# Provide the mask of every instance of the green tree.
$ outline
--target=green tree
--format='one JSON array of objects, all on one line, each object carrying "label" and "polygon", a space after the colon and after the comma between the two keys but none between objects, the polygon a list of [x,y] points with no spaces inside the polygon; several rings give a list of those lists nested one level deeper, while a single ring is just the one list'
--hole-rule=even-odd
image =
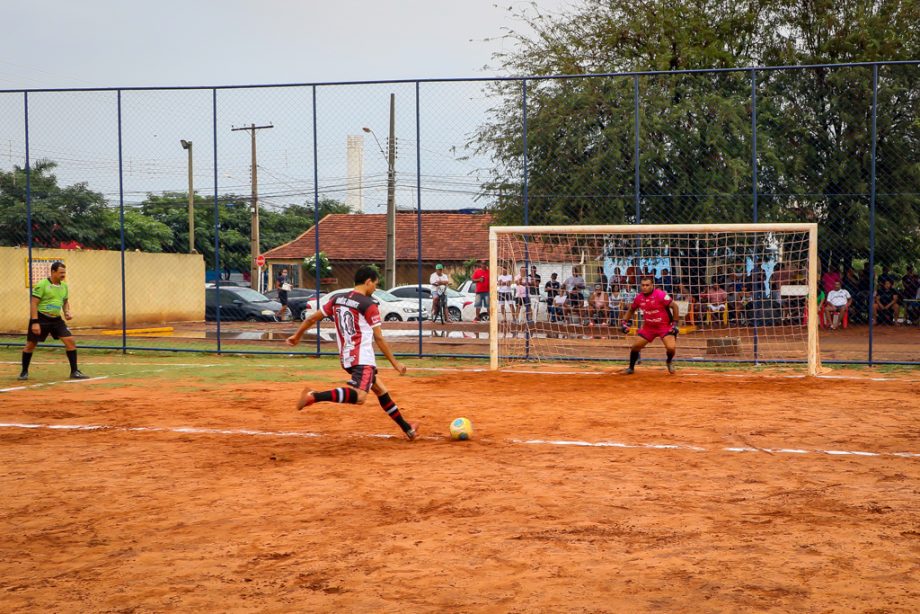
[{"label": "green tree", "polygon": [[[532,75],[694,69],[908,59],[920,58],[920,3],[906,1],[828,0],[694,0],[631,2],[623,0],[586,0],[558,16],[541,15],[535,5],[518,15],[528,28],[507,34],[514,42],[494,58],[507,73],[523,76]],[[822,254],[846,260],[867,253],[871,145],[870,68],[758,72],[759,220],[819,221]],[[740,222],[753,220],[750,72],[643,76],[639,78],[641,220],[650,223]],[[527,80],[527,184],[531,224],[617,223],[635,220],[633,77],[535,79]],[[879,255],[886,260],[920,257],[918,200],[920,137],[920,92],[917,66],[882,68],[879,81],[878,200]],[[501,224],[523,222],[523,123],[521,82],[504,81],[490,86],[501,99],[473,145],[498,162],[483,192]]]},{"label": "green tree", "polygon": [[[105,248],[111,241],[111,226],[107,223],[108,213],[103,195],[90,190],[85,182],[65,187],[59,186],[54,170],[57,164],[49,160],[38,160],[31,168],[30,183],[33,244],[37,246],[58,247],[63,243],[76,242],[89,248]],[[26,173],[24,168],[14,166],[13,170],[6,172],[0,171],[0,245],[23,245],[27,243]]]}]

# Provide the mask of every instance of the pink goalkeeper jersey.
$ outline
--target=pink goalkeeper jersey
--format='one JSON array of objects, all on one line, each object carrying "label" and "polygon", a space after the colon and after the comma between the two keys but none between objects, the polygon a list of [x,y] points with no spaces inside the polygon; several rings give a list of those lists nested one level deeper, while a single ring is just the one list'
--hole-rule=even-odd
[{"label": "pink goalkeeper jersey", "polygon": [[664,325],[671,323],[671,316],[668,308],[672,302],[671,296],[661,289],[656,288],[647,296],[640,292],[633,301],[632,306],[633,310],[641,310],[644,315],[644,323],[653,325],[658,324]]}]

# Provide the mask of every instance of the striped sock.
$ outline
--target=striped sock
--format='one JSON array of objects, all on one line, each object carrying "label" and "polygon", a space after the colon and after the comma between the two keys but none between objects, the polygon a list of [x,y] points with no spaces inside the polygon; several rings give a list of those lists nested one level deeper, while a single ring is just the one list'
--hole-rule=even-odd
[{"label": "striped sock", "polygon": [[411,428],[411,427],[402,416],[397,405],[390,397],[389,393],[385,393],[378,397],[381,406],[384,410],[400,427],[404,432],[408,432]]},{"label": "striped sock", "polygon": [[337,388],[335,389],[319,392],[315,392],[313,396],[316,402],[328,402],[354,404],[357,403],[358,396],[357,391],[351,388]]}]

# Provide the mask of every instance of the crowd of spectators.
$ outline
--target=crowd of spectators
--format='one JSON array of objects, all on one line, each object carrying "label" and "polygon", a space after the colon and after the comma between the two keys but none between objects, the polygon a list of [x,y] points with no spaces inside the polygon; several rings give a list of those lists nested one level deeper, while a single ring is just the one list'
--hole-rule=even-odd
[{"label": "crowd of spectators", "polygon": [[[523,268],[512,278],[507,272],[499,285],[500,303],[511,308],[512,318],[545,319],[553,323],[569,321],[587,325],[617,325],[620,314],[627,311],[635,298],[639,280],[643,275],[653,275],[657,286],[685,304],[680,315],[698,325],[770,326],[784,324],[804,324],[808,316],[805,263],[776,263],[774,267],[757,260],[749,271],[744,262],[720,266],[707,280],[673,275],[669,269],[630,266],[623,270],[617,266],[609,276],[601,266],[587,281],[582,267],[576,265],[562,282],[555,272],[543,286],[535,266],[529,272]],[[821,325],[831,329],[841,328],[851,323],[867,323],[873,305],[877,325],[920,324],[920,280],[913,267],[907,267],[904,275],[896,276],[887,265],[882,265],[874,295],[870,295],[868,265],[858,272],[850,266],[846,271],[832,264],[820,275],[818,296],[815,304]],[[513,280],[515,297],[509,297]]]}]

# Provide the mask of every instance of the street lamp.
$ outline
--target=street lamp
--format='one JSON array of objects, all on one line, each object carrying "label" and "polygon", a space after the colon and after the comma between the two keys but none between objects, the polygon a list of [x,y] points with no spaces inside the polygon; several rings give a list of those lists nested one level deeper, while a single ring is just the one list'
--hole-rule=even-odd
[{"label": "street lamp", "polygon": [[370,133],[374,138],[381,153],[385,158],[387,162],[387,236],[385,270],[385,282],[388,289],[396,286],[396,267],[395,244],[396,222],[395,185],[395,161],[396,157],[395,136],[395,94],[391,94],[390,101],[390,117],[388,151],[388,155],[384,153],[383,149],[377,136],[371,128],[367,127],[361,129],[366,133]]},{"label": "street lamp", "polygon": [[189,253],[196,253],[194,247],[195,243],[194,228],[194,200],[193,177],[193,142],[182,139],[180,142],[182,148],[188,151],[188,215],[189,237]]}]

